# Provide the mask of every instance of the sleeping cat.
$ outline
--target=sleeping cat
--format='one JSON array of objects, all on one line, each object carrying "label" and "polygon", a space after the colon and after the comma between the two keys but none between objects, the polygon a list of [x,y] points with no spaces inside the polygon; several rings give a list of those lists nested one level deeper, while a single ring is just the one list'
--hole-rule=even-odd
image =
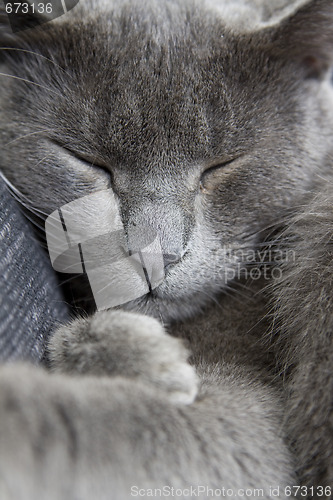
[{"label": "sleeping cat", "polygon": [[[82,0],[72,11],[40,28],[26,31],[11,33],[5,13],[1,17],[1,89],[0,98],[1,170],[39,227],[51,212],[72,201],[111,188],[125,231],[148,224],[158,234],[165,259],[165,280],[148,294],[121,307],[78,317],[55,332],[49,346],[49,369],[19,365],[0,367],[0,491],[4,499],[121,499],[162,495],[153,488],[179,488],[173,496],[207,498],[226,496],[237,498],[287,498],[297,492],[293,485],[303,485],[302,497],[330,498],[333,475],[332,344],[332,240],[333,90],[330,79],[333,56],[333,1],[325,0],[289,2],[206,0],[120,1]],[[87,290],[83,286],[73,287],[76,303],[90,302]],[[261,265],[269,268],[268,275],[251,257],[264,254]],[[256,264],[259,275],[247,273]]]}]

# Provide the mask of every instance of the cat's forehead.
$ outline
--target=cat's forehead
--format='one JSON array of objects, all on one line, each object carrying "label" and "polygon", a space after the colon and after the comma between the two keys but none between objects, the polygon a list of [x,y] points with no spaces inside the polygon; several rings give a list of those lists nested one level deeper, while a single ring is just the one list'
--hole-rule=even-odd
[{"label": "cat's forehead", "polygon": [[[210,156],[211,141],[209,120],[214,106],[224,113],[224,121],[229,122],[231,109],[221,71],[220,63],[225,46],[222,25],[218,37],[206,32],[206,26],[196,12],[189,13],[185,6],[175,9],[165,6],[173,2],[162,2],[159,13],[149,3],[139,9],[137,3],[125,3],[121,7],[120,2],[114,9],[109,8],[106,14],[100,17],[82,19],[77,23],[58,24],[49,33],[51,37],[49,53],[54,57],[57,45],[61,48],[56,55],[58,64],[62,66],[70,76],[63,87],[66,102],[58,108],[63,110],[63,125],[69,120],[78,119],[85,128],[85,137],[91,132],[92,139],[100,143],[100,149],[107,148],[109,152],[117,150],[120,157],[123,150],[127,156],[139,146],[142,151],[144,143],[147,155],[155,155],[156,151],[168,151],[168,156],[181,153],[187,158],[194,154]],[[76,107],[75,113],[67,114],[69,99]],[[67,122],[67,129],[77,130],[77,126]]]},{"label": "cat's forehead", "polygon": [[[154,0],[145,3],[133,0],[111,2],[107,8],[88,10],[93,3],[83,1],[73,16],[48,27],[37,49],[58,64],[47,68],[48,74],[42,75],[38,66],[38,82],[45,75],[47,86],[51,80],[61,86],[61,97],[46,101],[52,104],[52,111],[41,109],[41,116],[53,117],[62,142],[61,132],[65,132],[65,140],[81,151],[93,147],[101,154],[112,157],[122,164],[140,163],[147,164],[156,162],[161,156],[168,157],[169,163],[182,161],[192,163],[218,156],[220,152],[235,153],[233,137],[237,131],[238,144],[252,139],[247,124],[253,123],[254,101],[264,94],[251,79],[255,79],[262,61],[246,54],[247,46],[235,37],[220,19],[215,18],[205,4],[167,0],[159,3]],[[246,95],[248,86],[251,94]]]}]

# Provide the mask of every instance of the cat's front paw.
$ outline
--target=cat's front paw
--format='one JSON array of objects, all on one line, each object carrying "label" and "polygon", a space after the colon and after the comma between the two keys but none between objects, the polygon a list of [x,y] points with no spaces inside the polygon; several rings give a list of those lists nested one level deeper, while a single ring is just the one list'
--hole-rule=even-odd
[{"label": "cat's front paw", "polygon": [[49,345],[49,357],[52,369],[57,371],[80,374],[109,375],[119,375],[139,379],[153,385],[168,396],[171,401],[186,404],[192,403],[197,393],[198,380],[194,369],[187,361],[189,354],[182,341],[168,335],[161,324],[153,318],[138,314],[128,312],[111,310],[96,313],[93,317],[85,319],[80,318],[75,320],[70,324],[62,327],[56,331]]}]

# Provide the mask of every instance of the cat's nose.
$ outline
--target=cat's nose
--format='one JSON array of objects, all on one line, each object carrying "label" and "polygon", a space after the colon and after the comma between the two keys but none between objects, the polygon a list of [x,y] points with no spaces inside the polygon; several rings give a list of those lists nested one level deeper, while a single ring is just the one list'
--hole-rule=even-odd
[{"label": "cat's nose", "polygon": [[165,270],[173,264],[175,264],[180,261],[180,260],[182,256],[182,252],[180,251],[174,251],[176,252],[168,253],[163,253],[164,265]]}]

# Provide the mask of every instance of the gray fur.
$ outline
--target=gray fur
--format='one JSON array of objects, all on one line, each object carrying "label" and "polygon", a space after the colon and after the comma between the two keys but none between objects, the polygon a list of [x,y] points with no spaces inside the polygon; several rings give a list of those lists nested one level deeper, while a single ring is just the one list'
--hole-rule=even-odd
[{"label": "gray fur", "polygon": [[281,279],[275,284],[273,300],[276,320],[275,329],[279,331],[279,341],[280,357],[286,373],[290,372],[286,381],[287,399],[286,424],[294,440],[299,474],[307,484],[318,485],[331,484],[333,476],[333,418],[332,405],[333,383],[332,371],[333,361],[332,341],[333,329],[332,301],[333,279],[333,200],[332,189],[332,179],[310,205],[292,219],[288,228],[281,236],[282,244],[295,251],[295,263],[285,262]]},{"label": "gray fur", "polygon": [[[0,472],[9,498],[111,498],[130,498],[129,487],[137,481],[141,488],[206,484],[211,487],[262,488],[269,499],[269,486],[280,486],[280,498],[284,498],[284,485],[332,485],[332,379],[331,374],[332,284],[332,159],[333,91],[330,81],[333,53],[333,2],[326,0],[279,2],[239,1],[236,16],[235,2],[212,0],[206,2],[166,0],[158,2],[83,0],[72,12],[39,30],[23,32],[14,38],[3,25],[2,72],[25,80],[2,76],[0,131],[2,150],[1,167],[8,179],[30,200],[31,208],[47,214],[75,198],[112,186],[126,227],[149,223],[160,235],[164,254],[181,253],[182,259],[168,268],[164,282],[152,293],[119,309],[77,319],[56,333],[49,347],[52,374],[28,367],[2,367],[0,377],[0,451]],[[296,261],[281,263],[282,279],[242,284],[229,296],[232,271],[245,268],[247,256],[269,239],[272,228],[281,236],[272,235],[275,247],[295,249]],[[13,474],[16,447],[22,447],[22,459]],[[82,288],[76,289],[76,299],[88,299]],[[186,339],[191,365],[187,363],[187,352],[179,338]],[[243,251],[241,260],[233,258],[233,251]],[[223,168],[209,168],[233,160]]]}]

